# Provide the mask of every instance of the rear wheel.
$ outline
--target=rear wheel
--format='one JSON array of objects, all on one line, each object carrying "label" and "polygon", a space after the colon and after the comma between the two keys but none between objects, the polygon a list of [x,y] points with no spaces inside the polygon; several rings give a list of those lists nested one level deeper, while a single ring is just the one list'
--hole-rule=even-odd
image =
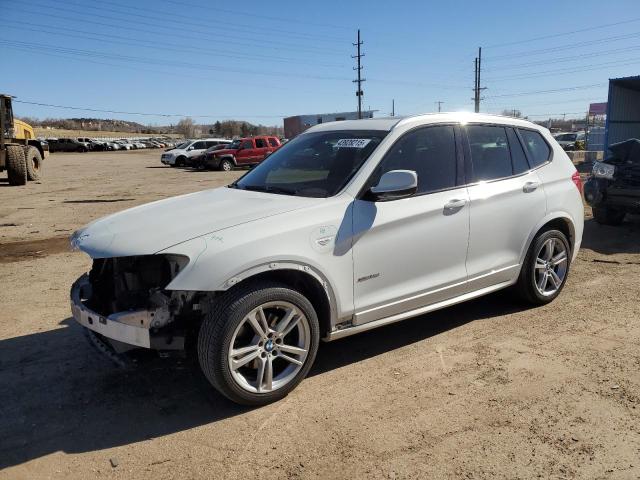
[{"label": "rear wheel", "polygon": [[539,233],[532,243],[525,258],[516,287],[521,297],[530,304],[541,305],[551,302],[559,295],[565,284],[569,270],[571,255],[570,245],[565,235],[560,230],[549,230]]},{"label": "rear wheel", "polygon": [[264,405],[285,397],[307,374],[315,358],[319,341],[319,325],[316,313],[310,302],[300,293],[284,285],[272,282],[254,282],[222,296],[207,315],[199,332],[198,353],[201,368],[208,379],[217,390],[236,403],[254,406]]},{"label": "rear wheel", "polygon": [[10,185],[17,186],[25,185],[27,181],[27,168],[24,149],[20,146],[14,145],[10,145],[6,147],[7,172]]},{"label": "rear wheel", "polygon": [[37,148],[30,146],[25,149],[25,157],[27,173],[28,180],[34,181],[40,179],[42,166],[43,161],[40,153]]},{"label": "rear wheel", "polygon": [[624,210],[620,210],[609,207],[595,207],[592,209],[594,218],[599,224],[604,225],[608,225],[615,226],[620,225],[623,221],[625,217],[626,213]]}]

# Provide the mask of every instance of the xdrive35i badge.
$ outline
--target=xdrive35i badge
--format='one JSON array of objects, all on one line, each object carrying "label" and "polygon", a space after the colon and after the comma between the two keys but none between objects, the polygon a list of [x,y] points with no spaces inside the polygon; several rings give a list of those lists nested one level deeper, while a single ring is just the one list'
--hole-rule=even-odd
[{"label": "xdrive35i badge", "polygon": [[357,282],[362,282],[379,277],[380,275],[380,273],[376,273],[374,274],[373,274],[365,276],[358,278]]}]

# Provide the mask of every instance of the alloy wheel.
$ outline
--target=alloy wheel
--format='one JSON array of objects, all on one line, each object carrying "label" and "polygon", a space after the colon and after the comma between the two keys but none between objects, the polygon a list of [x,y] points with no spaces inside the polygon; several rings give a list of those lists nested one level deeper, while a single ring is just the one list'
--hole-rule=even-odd
[{"label": "alloy wheel", "polygon": [[539,293],[544,296],[549,296],[555,294],[562,285],[566,275],[568,266],[568,252],[564,243],[559,238],[548,238],[541,246],[536,255],[534,280]]},{"label": "alloy wheel", "polygon": [[233,334],[227,355],[229,369],[234,380],[244,390],[254,393],[268,393],[284,387],[295,378],[303,367],[311,345],[311,331],[308,319],[300,309],[291,303],[282,301],[264,303],[250,311],[242,320]]}]

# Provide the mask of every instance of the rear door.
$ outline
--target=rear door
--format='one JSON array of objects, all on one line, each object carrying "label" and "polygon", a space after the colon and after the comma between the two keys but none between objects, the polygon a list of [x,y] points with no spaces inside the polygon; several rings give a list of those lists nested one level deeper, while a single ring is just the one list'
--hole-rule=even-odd
[{"label": "rear door", "polygon": [[263,160],[266,156],[269,149],[269,145],[268,145],[266,137],[256,137],[255,140],[255,150],[256,156],[254,161],[259,162]]},{"label": "rear door", "polygon": [[536,172],[529,164],[523,147],[515,130],[508,126],[496,125],[472,125],[465,127],[466,137],[465,141],[467,176],[472,181],[468,188],[471,205],[469,248],[466,265],[469,277],[469,290],[475,290],[511,280],[518,273],[521,256],[530,234],[546,214],[546,198],[541,180]]}]

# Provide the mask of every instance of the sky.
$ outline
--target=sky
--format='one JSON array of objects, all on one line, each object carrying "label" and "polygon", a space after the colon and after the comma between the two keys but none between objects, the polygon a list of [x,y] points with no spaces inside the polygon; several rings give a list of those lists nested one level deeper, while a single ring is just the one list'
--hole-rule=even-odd
[{"label": "sky", "polygon": [[377,2],[341,0],[305,1],[105,0],[0,0],[3,21],[0,30],[0,63],[5,73],[0,78],[0,91],[16,96],[15,115],[43,118],[97,117],[137,121],[146,125],[169,125],[188,115],[200,124],[232,119],[281,126],[283,116],[356,110],[354,58],[357,28],[362,34],[364,108],[377,110],[375,116],[389,116],[394,99],[396,116],[437,111],[440,100],[442,111],[473,110],[474,59],[482,46],[482,112],[496,113],[517,108],[532,119],[584,116],[590,102],[606,102],[608,79],[640,74],[640,10],[636,0],[584,1],[438,1],[422,0]]}]

